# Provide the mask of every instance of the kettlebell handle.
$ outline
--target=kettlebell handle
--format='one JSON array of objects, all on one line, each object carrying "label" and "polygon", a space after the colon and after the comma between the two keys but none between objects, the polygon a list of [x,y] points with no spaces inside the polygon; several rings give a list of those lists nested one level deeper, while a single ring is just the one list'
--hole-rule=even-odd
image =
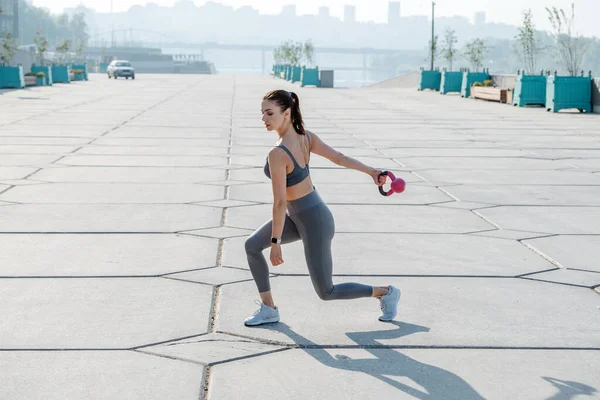
[{"label": "kettlebell handle", "polygon": [[[390,196],[393,192],[392,188],[388,191],[386,193],[383,189],[383,185],[380,186],[378,186],[379,191],[381,195],[386,196]],[[378,177],[385,176],[389,176],[392,180],[392,181],[396,179],[392,172],[390,171],[384,171],[378,175],[380,176]]]}]

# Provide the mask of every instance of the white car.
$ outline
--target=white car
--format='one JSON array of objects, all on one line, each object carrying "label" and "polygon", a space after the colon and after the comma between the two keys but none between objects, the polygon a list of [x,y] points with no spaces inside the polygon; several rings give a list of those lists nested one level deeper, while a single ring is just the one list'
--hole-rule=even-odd
[{"label": "white car", "polygon": [[109,80],[112,76],[116,79],[119,77],[126,77],[126,80],[130,78],[135,79],[135,70],[129,61],[123,60],[113,60],[107,68],[107,73]]}]

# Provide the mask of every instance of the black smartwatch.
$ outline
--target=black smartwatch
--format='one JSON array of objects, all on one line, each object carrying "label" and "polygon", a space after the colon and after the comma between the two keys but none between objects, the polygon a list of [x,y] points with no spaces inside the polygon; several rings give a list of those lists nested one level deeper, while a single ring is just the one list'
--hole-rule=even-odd
[{"label": "black smartwatch", "polygon": [[271,239],[271,243],[280,244],[281,244],[281,238],[273,237]]}]

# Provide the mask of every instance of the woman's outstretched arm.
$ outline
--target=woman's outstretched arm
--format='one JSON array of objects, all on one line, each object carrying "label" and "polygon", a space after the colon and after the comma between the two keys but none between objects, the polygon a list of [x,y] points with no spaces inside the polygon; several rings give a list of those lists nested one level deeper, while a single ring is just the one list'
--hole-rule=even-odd
[{"label": "woman's outstretched arm", "polygon": [[377,185],[382,185],[385,183],[386,177],[379,177],[379,174],[383,171],[369,166],[332,148],[323,141],[315,134],[313,132],[307,131],[311,138],[311,152],[312,152],[326,158],[337,165],[347,168],[356,170],[367,174],[371,176]]}]

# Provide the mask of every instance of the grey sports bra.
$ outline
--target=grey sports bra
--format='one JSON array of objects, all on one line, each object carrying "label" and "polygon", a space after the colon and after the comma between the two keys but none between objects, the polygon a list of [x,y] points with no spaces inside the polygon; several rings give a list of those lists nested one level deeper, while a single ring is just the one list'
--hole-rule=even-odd
[{"label": "grey sports bra", "polygon": [[[300,167],[289,149],[282,144],[276,146],[281,148],[289,155],[293,162],[294,168],[291,172],[287,174],[286,179],[286,188],[297,184],[303,181],[307,177],[309,176],[309,167],[308,162],[304,168]],[[264,168],[264,172],[267,177],[271,179],[269,166],[268,156]],[[310,137],[307,133],[307,138],[310,149]],[[310,150],[309,151],[309,160],[310,158]]]}]

